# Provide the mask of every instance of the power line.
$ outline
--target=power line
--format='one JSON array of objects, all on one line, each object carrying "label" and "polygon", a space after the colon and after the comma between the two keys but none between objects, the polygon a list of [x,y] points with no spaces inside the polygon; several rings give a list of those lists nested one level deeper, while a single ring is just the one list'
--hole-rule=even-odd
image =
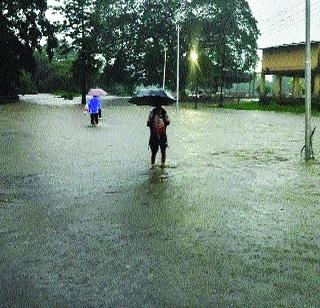
[{"label": "power line", "polygon": [[[292,26],[294,26],[296,31],[298,25],[304,25],[304,9],[294,14],[293,13],[295,12],[291,12],[279,21],[276,21],[271,24],[266,24],[260,23],[264,27],[260,27],[261,35],[260,39],[264,37],[268,37],[270,36],[274,37],[282,34],[286,31],[288,32],[292,32]],[[316,23],[313,24],[313,30],[315,26],[320,29],[320,19],[316,17],[320,16],[320,8],[319,3],[314,3],[310,6],[314,9],[311,10],[312,14],[311,15],[312,19],[316,20]],[[303,32],[302,30],[301,32],[297,32],[302,36]],[[298,8],[298,5],[294,7]],[[303,39],[300,40],[303,41]]]},{"label": "power line", "polygon": [[[276,20],[268,25],[268,23],[260,23],[264,25],[264,28],[267,28],[272,30],[276,28],[279,28],[279,26],[287,25],[289,21],[291,23],[295,21],[301,20],[302,23],[304,19],[304,10],[302,10],[293,15],[291,11],[289,16],[288,14],[286,17],[279,20]],[[312,11],[312,16],[314,17],[315,14],[319,13],[318,11],[320,10],[320,6],[318,6],[317,9]],[[313,7],[316,7],[317,5],[318,4],[313,4]],[[259,25],[259,21],[258,24]]]},{"label": "power line", "polygon": [[[261,19],[262,22],[274,21],[274,19],[278,17],[283,15],[283,14],[288,12],[288,8],[287,7],[281,10],[276,12],[277,13],[271,16],[267,16],[265,19]],[[301,0],[298,4],[292,7],[291,10],[293,10],[301,6],[302,5],[304,5],[304,0]]]}]

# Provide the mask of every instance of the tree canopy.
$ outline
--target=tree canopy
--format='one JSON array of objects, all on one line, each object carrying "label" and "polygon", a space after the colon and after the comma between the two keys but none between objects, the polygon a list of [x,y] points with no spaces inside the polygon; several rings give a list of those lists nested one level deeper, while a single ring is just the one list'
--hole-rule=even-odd
[{"label": "tree canopy", "polygon": [[64,17],[63,23],[60,26],[60,30],[64,37],[64,46],[66,50],[71,50],[78,55],[77,56],[74,63],[73,70],[74,75],[80,86],[82,97],[82,103],[85,104],[88,85],[93,78],[94,73],[99,69],[99,61],[95,59],[95,55],[98,51],[98,42],[99,38],[96,32],[99,30],[99,15],[96,10],[98,3],[93,0],[64,0],[64,4],[62,7],[58,8]]},{"label": "tree canopy", "polygon": [[23,70],[29,72],[34,73],[36,68],[33,56],[34,49],[40,47],[39,43],[41,38],[44,34],[50,35],[51,39],[48,46],[52,47],[56,41],[52,38],[52,31],[50,31],[49,23],[44,15],[47,8],[47,2],[44,0],[31,1],[33,0],[2,0],[0,3],[0,55],[1,53],[0,62],[1,69],[0,72],[0,96],[7,97],[12,97],[16,96],[20,85],[20,78]]},{"label": "tree canopy", "polygon": [[[201,82],[208,85],[221,85],[233,79],[238,75],[249,71],[255,66],[257,58],[256,52],[257,46],[256,42],[259,34],[256,23],[246,0],[232,0],[227,2],[220,0],[194,0],[190,1],[168,0],[148,0],[132,1],[108,1],[108,6],[101,0],[101,27],[104,33],[101,41],[108,50],[105,55],[116,59],[111,65],[116,65],[119,60],[122,64],[121,74],[130,75],[136,81],[148,84],[160,84],[162,80],[164,53],[164,48],[168,48],[167,77],[168,85],[173,88],[175,81],[175,74],[177,43],[177,37],[176,26],[178,21],[181,26],[181,79],[184,84],[190,82],[188,73],[190,66],[188,55],[191,49],[196,49],[199,54],[199,71]],[[209,82],[210,77],[215,82]]]},{"label": "tree canopy", "polygon": [[[62,35],[59,48],[59,58],[63,55],[62,50],[72,55],[64,67],[70,67],[74,81],[78,81],[84,103],[85,94],[89,87],[97,85],[105,85],[108,89],[115,85],[123,85],[131,89],[136,85],[162,85],[164,62],[164,49],[167,49],[166,78],[166,87],[175,89],[176,79],[177,51],[177,25],[180,25],[180,88],[199,86],[210,88],[216,91],[251,70],[255,66],[257,58],[256,51],[259,32],[254,18],[246,0],[99,0],[61,0],[59,9],[64,21],[54,27],[49,24],[44,15],[47,7],[45,0],[30,0],[16,1],[2,0],[0,10],[1,40],[5,43],[0,46],[2,67],[11,68],[1,70],[2,74],[6,73],[9,78],[1,78],[7,82],[1,85],[1,94],[16,94],[22,69],[33,73],[36,67],[33,56],[34,49],[39,47],[39,40],[44,34],[52,38],[54,30],[58,29]],[[192,49],[198,53],[197,70],[192,64],[189,57]],[[52,58],[51,48],[56,46],[56,40],[48,40],[48,58]],[[50,70],[60,67],[59,65],[53,65]],[[105,65],[102,65],[101,58],[105,58]],[[45,62],[37,61],[44,67]]]}]

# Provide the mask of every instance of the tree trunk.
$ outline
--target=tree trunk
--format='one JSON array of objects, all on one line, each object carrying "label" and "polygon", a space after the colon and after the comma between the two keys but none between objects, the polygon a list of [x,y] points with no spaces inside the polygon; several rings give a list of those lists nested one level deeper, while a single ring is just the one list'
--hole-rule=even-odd
[{"label": "tree trunk", "polygon": [[81,103],[85,105],[86,103],[86,90],[87,92],[86,85],[86,77],[85,73],[86,74],[84,66],[84,64],[81,65],[83,65],[82,74],[82,81],[81,90],[82,96]]},{"label": "tree trunk", "polygon": [[224,83],[222,80],[220,88],[219,105],[219,107],[222,107],[223,103],[223,87]]},{"label": "tree trunk", "polygon": [[84,16],[84,5],[82,5],[81,10],[82,15],[81,24],[82,45],[81,56],[82,75],[81,81],[82,80],[81,88],[82,96],[81,103],[85,105],[86,103],[86,58],[85,45],[84,43],[85,39],[85,35]]}]

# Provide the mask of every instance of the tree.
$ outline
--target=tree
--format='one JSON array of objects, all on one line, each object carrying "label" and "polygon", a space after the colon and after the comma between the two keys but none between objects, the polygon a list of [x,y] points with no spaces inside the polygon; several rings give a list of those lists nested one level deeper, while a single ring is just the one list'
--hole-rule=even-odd
[{"label": "tree", "polygon": [[64,14],[64,21],[62,25],[60,25],[61,31],[65,37],[65,48],[68,50],[73,50],[78,54],[74,64],[74,75],[78,80],[80,85],[82,96],[82,103],[86,104],[86,95],[88,88],[88,84],[94,72],[98,70],[100,62],[95,59],[95,55],[98,51],[97,41],[98,41],[97,35],[99,26],[99,16],[96,9],[96,2],[92,0],[64,0],[64,5],[57,9]]},{"label": "tree", "polygon": [[245,72],[249,73],[255,65],[257,60],[257,56],[256,51],[259,32],[257,28],[256,21],[253,17],[248,4],[246,0],[232,0],[228,1],[220,0],[193,0],[188,11],[188,17],[185,26],[189,35],[188,41],[192,44],[196,41],[199,49],[206,52],[207,56],[213,63],[220,88],[220,101],[222,101],[222,90],[225,84],[227,75],[231,80],[233,75],[241,74]]},{"label": "tree", "polygon": [[39,92],[72,92],[76,92],[77,88],[73,76],[73,68],[75,59],[75,55],[71,53],[67,55],[63,55],[63,57],[59,54],[60,50],[58,48],[55,52],[55,56],[50,63],[49,55],[44,52],[35,52],[35,58],[37,66],[37,71],[34,77],[34,81]]},{"label": "tree", "polygon": [[[36,68],[33,56],[33,52],[35,48],[40,48],[39,42],[41,38],[50,24],[46,19],[45,14],[47,7],[46,0],[33,1],[29,0],[1,0],[0,5],[0,56],[0,77],[1,81],[0,86],[0,97],[16,98],[20,86],[21,76],[25,76],[21,71],[29,72],[34,74]],[[53,33],[49,31],[52,37]]]},{"label": "tree", "polygon": [[180,68],[180,76],[181,88],[187,84],[189,62],[187,56],[191,49],[196,45],[199,51],[200,83],[216,88],[218,84],[221,88],[238,74],[249,71],[255,64],[256,58],[256,41],[258,34],[256,23],[245,0],[232,0],[227,2],[223,0],[195,0],[191,1],[175,0],[96,0],[96,8],[100,13],[100,26],[97,32],[98,44],[108,63],[105,72],[105,80],[111,83],[116,82],[154,84],[162,84],[164,53],[165,45],[167,49],[167,65],[166,84],[174,89],[176,83],[177,39],[176,23],[179,15],[181,25],[180,40],[181,51]]},{"label": "tree", "polygon": [[138,51],[139,41],[138,34],[141,24],[141,11],[140,7],[135,0],[113,0],[107,1],[101,0],[97,0],[96,8],[100,13],[100,26],[98,30],[98,42],[99,48],[103,54],[107,62],[103,75],[103,80],[111,87],[116,84],[121,83],[129,86],[135,83],[141,81],[141,75],[139,72],[138,64],[141,60],[141,56]]},{"label": "tree", "polygon": [[167,48],[167,84],[171,84],[172,88],[175,83],[176,51],[176,25],[175,23],[176,13],[179,7],[179,1],[173,0],[168,1],[168,0],[161,1],[153,0],[144,0],[141,5],[141,25],[138,32],[138,40],[140,44],[138,46],[138,53],[144,55],[143,60],[139,64],[139,71],[143,72],[143,82],[151,84],[162,84],[164,53],[164,48]]},{"label": "tree", "polygon": [[[174,13],[178,5],[178,0],[163,1],[149,0],[140,1],[134,0],[111,0],[109,1],[97,0],[97,7],[101,13],[101,34],[99,43],[105,57],[109,63],[106,68],[105,73],[105,80],[111,83],[122,80],[131,85],[137,83],[154,84],[158,84],[162,83],[163,64],[164,56],[164,46],[166,45],[168,49],[168,81],[173,79],[175,62],[174,51],[175,45],[171,39],[175,39],[175,26],[173,22]],[[116,76],[110,75],[112,71],[114,74],[117,67]]]},{"label": "tree", "polygon": [[227,2],[220,0],[195,0],[191,1],[171,0],[64,0],[64,6],[60,9],[64,15],[65,21],[61,26],[61,30],[65,37],[65,43],[66,50],[73,50],[77,55],[73,67],[74,75],[79,82],[82,94],[82,102],[85,102],[85,95],[89,84],[96,82],[100,64],[95,55],[102,53],[106,60],[106,65],[102,79],[110,85],[122,83],[130,87],[138,83],[151,84],[161,84],[163,73],[164,48],[167,48],[166,85],[174,89],[176,81],[176,59],[177,37],[176,26],[179,15],[182,28],[180,43],[181,47],[180,72],[181,89],[188,83],[189,64],[187,55],[196,44],[199,51],[199,64],[200,76],[197,80],[201,86],[211,87],[215,90],[219,84],[222,94],[222,89],[225,85],[235,80],[237,76],[247,72],[254,66],[256,59],[256,41],[258,34],[255,21],[245,0],[232,0]]}]

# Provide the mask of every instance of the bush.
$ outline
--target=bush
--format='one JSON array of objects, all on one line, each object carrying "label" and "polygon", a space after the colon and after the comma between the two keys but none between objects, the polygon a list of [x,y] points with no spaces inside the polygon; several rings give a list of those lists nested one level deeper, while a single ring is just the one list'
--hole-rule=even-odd
[{"label": "bush", "polygon": [[62,98],[72,100],[74,97],[79,96],[80,96],[80,94],[76,92],[70,91],[57,91],[53,93],[53,94]]},{"label": "bush", "polygon": [[32,75],[29,73],[23,70],[21,71],[20,80],[20,87],[19,92],[24,95],[25,94],[36,94],[37,92],[36,87],[32,79]]},{"label": "bush", "polygon": [[110,95],[111,92],[113,95],[122,96],[129,96],[131,95],[133,91],[133,87],[131,85],[113,84],[114,85],[110,85],[107,87],[107,91]]}]

